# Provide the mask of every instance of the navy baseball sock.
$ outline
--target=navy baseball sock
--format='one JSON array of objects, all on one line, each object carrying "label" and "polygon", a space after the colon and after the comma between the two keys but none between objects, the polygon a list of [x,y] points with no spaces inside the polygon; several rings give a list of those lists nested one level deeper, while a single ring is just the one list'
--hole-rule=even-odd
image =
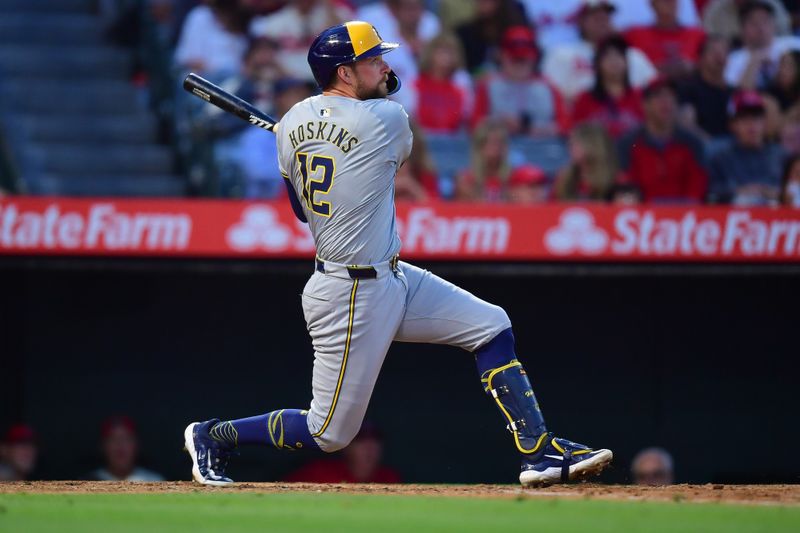
[{"label": "navy baseball sock", "polygon": [[475,352],[476,361],[484,389],[487,393],[494,398],[502,414],[514,436],[516,447],[523,454],[530,454],[539,450],[540,438],[547,430],[544,419],[526,373],[521,364],[516,358],[514,347],[514,337],[510,327],[500,333],[488,343]]},{"label": "navy baseball sock", "polygon": [[215,440],[237,446],[243,444],[271,444],[279,449],[299,449],[303,448],[320,449],[307,428],[307,411],[295,409],[284,409],[252,417],[216,423],[209,431],[210,436]]},{"label": "navy baseball sock", "polygon": [[501,367],[516,359],[515,350],[515,341],[512,329],[509,327],[498,334],[486,344],[480,348],[474,353],[479,372],[482,376],[493,369]]}]

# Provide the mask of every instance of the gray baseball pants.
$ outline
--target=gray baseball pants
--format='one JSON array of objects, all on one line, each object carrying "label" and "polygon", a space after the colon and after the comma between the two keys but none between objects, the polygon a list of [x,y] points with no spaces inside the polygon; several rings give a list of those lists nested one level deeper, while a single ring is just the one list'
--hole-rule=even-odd
[{"label": "gray baseball pants", "polygon": [[393,341],[455,345],[473,353],[512,324],[503,308],[486,302],[430,272],[404,262],[388,262],[367,266],[375,269],[376,277],[352,279],[353,268],[324,261],[324,273],[316,270],[305,286],[302,296],[303,311],[315,353],[312,382],[313,397],[307,419],[310,433],[323,451],[332,452],[346,447],[359,431],[375,384],[388,349]]}]

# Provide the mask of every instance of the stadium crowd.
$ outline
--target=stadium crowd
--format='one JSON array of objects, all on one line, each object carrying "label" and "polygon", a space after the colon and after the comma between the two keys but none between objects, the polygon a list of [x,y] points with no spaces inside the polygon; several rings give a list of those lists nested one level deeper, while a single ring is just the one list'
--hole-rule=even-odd
[{"label": "stadium crowd", "polygon": [[[150,0],[152,12],[170,49],[175,80],[192,70],[235,92],[277,118],[296,102],[319,91],[306,62],[307,47],[326,26],[352,19],[366,20],[376,27],[383,39],[403,45],[385,58],[401,79],[404,87],[395,97],[407,109],[415,134],[414,155],[397,176],[397,197],[414,201],[436,198],[448,200],[531,203],[558,201],[713,203],[744,205],[800,205],[800,2],[786,0],[399,0]],[[208,159],[220,178],[214,195],[272,198],[285,194],[277,166],[274,137],[185,95],[178,94],[175,113],[178,129],[213,146]]]}]

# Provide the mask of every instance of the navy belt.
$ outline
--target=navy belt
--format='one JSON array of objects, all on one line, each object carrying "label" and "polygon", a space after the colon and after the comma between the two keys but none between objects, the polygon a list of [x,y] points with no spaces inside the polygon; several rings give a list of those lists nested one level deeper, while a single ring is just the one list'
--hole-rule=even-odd
[{"label": "navy belt", "polygon": [[[346,268],[351,279],[373,279],[377,278],[377,271],[371,266],[348,266]],[[325,264],[323,260],[316,258],[316,269],[318,272],[325,273]]]},{"label": "navy belt", "polygon": [[[372,266],[368,265],[364,266],[353,265],[345,267],[351,279],[373,279],[377,278],[377,270]],[[315,261],[315,269],[321,273],[326,273],[325,265],[325,261],[316,256]],[[395,255],[390,259],[389,264],[392,271],[397,272],[398,270],[399,255]],[[337,267],[341,267],[341,265],[337,265]]]}]

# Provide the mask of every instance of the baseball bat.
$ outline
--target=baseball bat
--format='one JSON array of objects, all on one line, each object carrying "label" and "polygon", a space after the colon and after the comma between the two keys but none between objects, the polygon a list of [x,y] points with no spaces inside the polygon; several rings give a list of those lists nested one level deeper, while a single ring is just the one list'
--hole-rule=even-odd
[{"label": "baseball bat", "polygon": [[183,81],[183,88],[187,91],[227,112],[231,113],[252,124],[263,129],[274,133],[278,127],[278,121],[259,110],[249,103],[194,73],[190,73]]}]

